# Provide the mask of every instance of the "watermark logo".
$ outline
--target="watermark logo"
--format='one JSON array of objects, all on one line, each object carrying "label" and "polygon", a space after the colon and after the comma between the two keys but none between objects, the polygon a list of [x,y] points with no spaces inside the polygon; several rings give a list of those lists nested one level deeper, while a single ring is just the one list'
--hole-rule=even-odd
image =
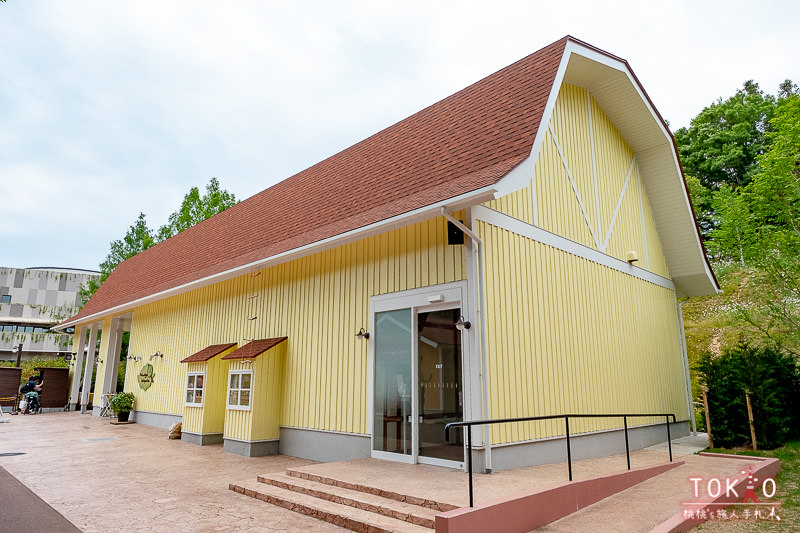
[{"label": "watermark logo", "polygon": [[[751,465],[740,472],[744,477],[723,478],[717,477],[689,477],[694,501],[684,503],[683,518],[689,520],[762,520],[781,521],[778,511],[782,502],[772,500],[777,491],[777,484],[773,478],[760,479],[754,475]],[[724,498],[722,503],[710,503],[720,497]]]}]

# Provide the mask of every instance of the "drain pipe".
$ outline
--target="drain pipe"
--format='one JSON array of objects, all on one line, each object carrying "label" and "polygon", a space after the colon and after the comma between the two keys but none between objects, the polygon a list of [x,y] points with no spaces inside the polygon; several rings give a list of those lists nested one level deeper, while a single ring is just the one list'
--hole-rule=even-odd
[{"label": "drain pipe", "polygon": [[693,398],[691,384],[691,378],[688,360],[688,352],[686,342],[683,313],[682,309],[685,302],[676,302],[682,355],[682,363],[684,374],[684,382],[686,397],[688,415],[690,419],[693,437],[697,435],[697,431]]},{"label": "drain pipe", "polygon": [[[489,402],[488,381],[487,338],[487,329],[485,315],[486,304],[485,299],[485,280],[483,250],[483,241],[469,228],[454,217],[442,205],[441,210],[443,216],[468,236],[476,246],[477,250],[476,254],[478,266],[477,270],[478,274],[479,307],[478,311],[479,317],[480,337],[481,369],[483,390],[482,413],[482,419],[488,419]],[[492,469],[490,425],[483,424],[483,437],[485,448],[485,473],[490,474]]]}]

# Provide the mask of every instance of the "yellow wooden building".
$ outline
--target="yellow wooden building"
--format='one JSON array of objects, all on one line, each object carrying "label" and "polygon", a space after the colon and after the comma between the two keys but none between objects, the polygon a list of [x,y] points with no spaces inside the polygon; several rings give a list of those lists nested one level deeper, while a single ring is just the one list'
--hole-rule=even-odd
[{"label": "yellow wooden building", "polygon": [[[451,421],[574,413],[675,413],[679,421],[672,434],[688,433],[692,408],[679,297],[713,293],[719,289],[704,252],[671,134],[626,61],[568,36],[410,117],[122,263],[78,314],[59,326],[75,326],[79,369],[84,351],[103,332],[99,353],[88,350],[87,378],[97,364],[96,397],[113,391],[122,331],[131,332],[125,389],[136,394],[134,421],[164,427],[182,419],[183,439],[198,444],[224,443],[225,450],[246,455],[280,453],[320,460],[369,457],[461,467],[465,454],[460,434],[446,443],[443,428]],[[479,464],[497,469],[564,458],[562,422],[535,422],[473,430]],[[577,423],[576,456],[620,452],[620,420],[594,419]],[[665,440],[663,418],[631,419],[633,448]],[[79,380],[74,381],[72,403],[78,402]]]}]

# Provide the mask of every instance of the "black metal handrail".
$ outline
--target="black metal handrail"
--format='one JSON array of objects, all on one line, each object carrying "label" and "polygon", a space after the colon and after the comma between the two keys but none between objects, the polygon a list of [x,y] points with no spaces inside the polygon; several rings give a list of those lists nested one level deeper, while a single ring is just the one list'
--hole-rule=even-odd
[{"label": "black metal handrail", "polygon": [[[567,457],[569,476],[569,481],[573,480],[572,471],[569,422],[569,418],[623,418],[627,464],[628,471],[630,467],[630,455],[627,419],[637,417],[664,417],[666,421],[667,437],[670,463],[673,461],[670,427],[670,416],[672,419],[672,423],[676,423],[676,416],[672,414],[656,414],[649,413],[645,414],[574,414],[550,415],[530,417],[465,421],[448,423],[445,427],[445,441],[449,442],[450,429],[456,427],[463,427],[470,428],[477,425],[486,425],[559,419],[565,419]],[[473,507],[473,481],[472,458],[472,432],[469,428],[466,432],[468,448],[467,458],[469,479],[469,495],[470,507]]]}]

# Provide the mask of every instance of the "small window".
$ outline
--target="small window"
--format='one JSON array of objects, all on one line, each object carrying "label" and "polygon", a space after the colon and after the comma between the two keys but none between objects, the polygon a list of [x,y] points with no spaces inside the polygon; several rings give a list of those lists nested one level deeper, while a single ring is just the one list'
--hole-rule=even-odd
[{"label": "small window", "polygon": [[190,406],[202,406],[203,402],[204,384],[204,373],[189,373],[187,376],[187,381],[185,405]]},{"label": "small window", "polygon": [[0,298],[0,303],[11,303],[11,295],[9,294],[5,294],[7,295],[1,295]]},{"label": "small window", "polygon": [[252,370],[240,371],[230,371],[229,377],[228,398],[227,407],[231,409],[250,410],[250,400],[252,385]]}]

